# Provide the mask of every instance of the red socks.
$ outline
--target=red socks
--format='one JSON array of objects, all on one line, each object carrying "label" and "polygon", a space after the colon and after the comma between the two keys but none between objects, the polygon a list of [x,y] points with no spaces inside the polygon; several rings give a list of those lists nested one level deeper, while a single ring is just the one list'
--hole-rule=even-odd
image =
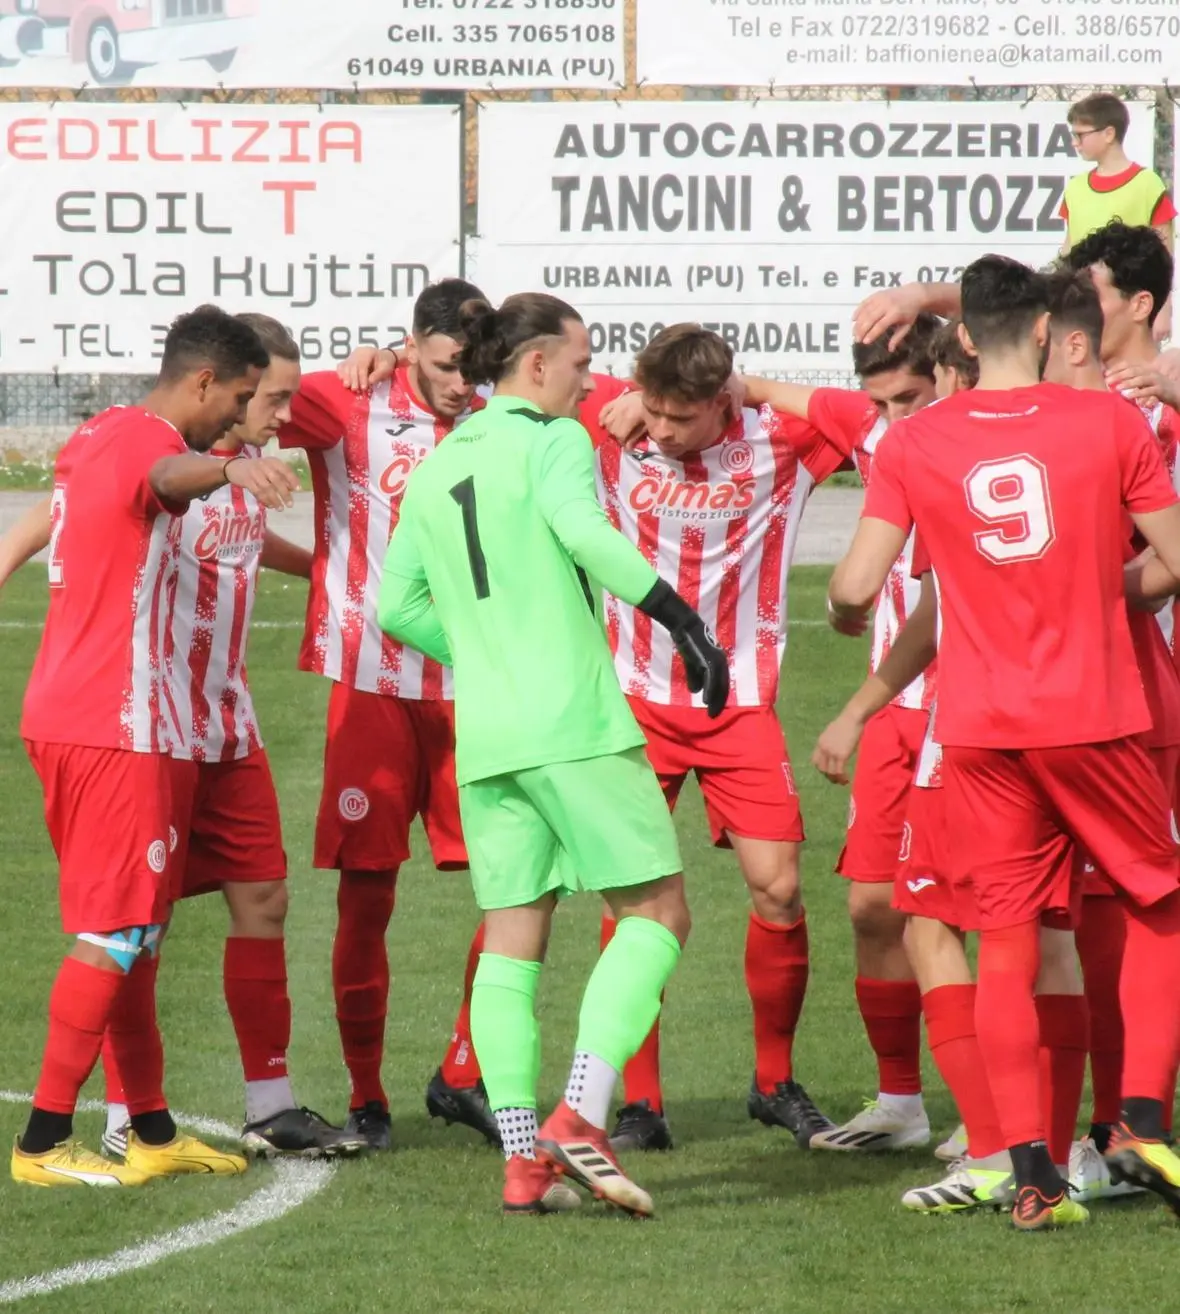
[{"label": "red socks", "polygon": [[[658,1018],[645,1038],[640,1048],[626,1064],[623,1071],[624,1093],[624,1103],[629,1104],[646,1101],[653,1111],[662,1114],[663,1110],[660,1064],[660,1019]],[[617,923],[609,914],[604,914],[601,922],[600,941],[600,951],[604,950],[613,937]]]},{"label": "red socks", "polygon": [[1093,1100],[1092,1123],[1112,1124],[1120,1120],[1124,1035],[1119,988],[1127,930],[1127,919],[1121,902],[1117,897],[1091,897],[1083,899],[1081,920],[1075,936],[1081,965],[1090,1019],[1090,1059]]},{"label": "red socks", "polygon": [[472,988],[475,974],[484,943],[484,925],[481,921],[472,939],[467,959],[462,1003],[455,1023],[450,1045],[441,1066],[442,1079],[451,1087],[468,1089],[475,1087],[482,1075],[472,1042],[470,1028],[470,1008]]},{"label": "red socks", "polygon": [[1048,1148],[1054,1164],[1063,1167],[1068,1165],[1084,1083],[1088,1046],[1088,1012],[1085,995],[1038,995],[1036,1001],[1040,1032],[1040,1075],[1042,1110],[1048,1132]]},{"label": "red socks", "polygon": [[984,1158],[1005,1149],[1005,1140],[1001,1130],[984,1068],[976,1033],[975,1014],[977,988],[973,985],[951,985],[932,989],[921,997],[926,1022],[928,1042],[937,1067],[954,1099],[967,1132],[969,1154],[974,1158]]},{"label": "red socks", "polygon": [[126,979],[121,971],[108,971],[85,964],[73,957],[67,957],[60,967],[50,994],[48,1034],[33,1104],[35,1108],[64,1115],[73,1114],[80,1090],[97,1062],[108,1022],[118,995]]},{"label": "red socks", "polygon": [[1039,1025],[1034,990],[1039,967],[1039,921],[1030,921],[1014,927],[983,931],[980,937],[975,1019],[977,1036],[1006,1146],[1045,1141],[1039,1078]]},{"label": "red socks", "polygon": [[291,1032],[291,1004],[288,991],[284,939],[229,937],[225,943],[223,966],[225,998],[239,1046],[245,1080],[249,1082],[287,1077],[287,1055]]},{"label": "red socks", "polygon": [[753,1008],[756,1070],[755,1078],[758,1089],[764,1093],[771,1093],[776,1085],[791,1078],[793,1042],[807,987],[809,968],[808,934],[805,913],[790,926],[773,923],[751,914],[748,925],[745,956],[746,981]]},{"label": "red socks", "polygon": [[1180,1054],[1180,890],[1147,909],[1127,905],[1127,936],[1120,990],[1125,1036],[1123,1099],[1138,1098],[1166,1101],[1173,1097],[1173,1079]]},{"label": "red socks", "polygon": [[917,981],[887,981],[858,977],[856,981],[856,998],[870,1044],[877,1058],[879,1073],[879,1092],[900,1095],[919,1095],[922,1091],[920,1064],[920,1033],[923,1004]]},{"label": "red socks", "polygon": [[397,870],[381,872],[341,871],[338,893],[338,922],[332,957],[333,986],[344,1060],[352,1080],[351,1108],[359,1108],[372,1101],[389,1106],[380,1078],[389,987],[389,970],[385,936],[394,905]]}]

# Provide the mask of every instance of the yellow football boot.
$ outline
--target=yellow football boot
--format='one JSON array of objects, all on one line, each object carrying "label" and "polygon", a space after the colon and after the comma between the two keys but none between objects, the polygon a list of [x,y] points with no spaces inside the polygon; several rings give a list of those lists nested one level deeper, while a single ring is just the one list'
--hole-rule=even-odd
[{"label": "yellow football boot", "polygon": [[146,1144],[133,1132],[129,1132],[124,1164],[146,1178],[191,1174],[222,1175],[239,1175],[247,1171],[247,1161],[243,1156],[214,1148],[182,1132],[169,1142],[159,1146]]},{"label": "yellow football boot", "polygon": [[70,1140],[60,1143],[48,1151],[36,1154],[26,1153],[19,1148],[19,1141],[14,1143],[11,1161],[11,1176],[17,1182],[40,1187],[71,1186],[115,1187],[138,1186],[146,1183],[149,1175],[134,1165],[115,1163],[84,1148],[79,1142]]}]

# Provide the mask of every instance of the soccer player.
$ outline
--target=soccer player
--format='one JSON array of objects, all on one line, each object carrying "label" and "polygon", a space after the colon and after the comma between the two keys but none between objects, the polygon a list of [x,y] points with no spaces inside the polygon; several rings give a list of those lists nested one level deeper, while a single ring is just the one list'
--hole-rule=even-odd
[{"label": "soccer player", "polygon": [[1030,1231],[1085,1220],[1046,1148],[1038,1075],[1038,1021],[1034,1000],[1041,916],[1069,909],[1076,841],[1116,882],[1131,914],[1122,989],[1127,1040],[1122,1114],[1106,1157],[1126,1175],[1180,1204],[1180,1161],[1162,1140],[1162,1107],[1180,1049],[1180,872],[1164,788],[1135,736],[1150,726],[1123,604],[1124,506],[1171,573],[1180,567],[1180,511],[1153,437],[1138,415],[1118,398],[1038,383],[1048,336],[1047,280],[1015,261],[989,255],[969,266],[962,281],[963,328],[980,359],[980,386],[909,420],[879,451],[865,511],[850,551],[831,578],[829,602],[839,616],[862,617],[916,522],[938,577],[942,617],[938,737],[943,746],[948,830],[973,839],[957,855],[973,885],[981,928],[976,1017],[979,1042],[1016,1179],[1015,1225]]},{"label": "soccer player", "polygon": [[[747,1104],[751,1118],[789,1129],[803,1148],[831,1127],[794,1074],[793,1047],[809,976],[808,931],[800,883],[799,850],[804,834],[797,792],[775,703],[786,640],[787,576],[804,507],[812,489],[845,463],[846,455],[805,422],[766,407],[733,409],[731,350],[718,335],[691,323],[662,329],[636,358],[635,388],[601,376],[583,409],[583,420],[598,437],[598,490],[608,518],[664,576],[675,579],[734,658],[729,706],[713,720],[690,688],[674,646],[639,608],[615,597],[606,598],[606,622],[619,680],[647,741],[647,754],[672,808],[690,771],[700,782],[713,842],[734,850],[753,904],[746,932],[745,974],[753,1011],[755,1067]],[[611,1139],[616,1148],[668,1149],[672,1140],[663,1112],[657,1025],[625,1071],[625,1101]],[[612,433],[641,435],[627,449],[603,435],[598,420],[610,405]],[[609,916],[604,923],[604,945],[614,930]]]},{"label": "soccer player", "polygon": [[[901,1202],[914,1211],[946,1213],[1013,1202],[1012,1169],[982,1066],[974,1024],[975,986],[961,938],[979,925],[969,883],[954,880],[951,856],[955,840],[946,830],[943,800],[941,748],[932,735],[938,712],[932,708],[932,724],[921,753],[908,808],[900,865],[894,887],[894,906],[907,915],[906,948],[923,991],[922,1002],[931,1052],[964,1118],[962,1153],[942,1180],[906,1191]],[[1051,1156],[1067,1175],[1075,1198],[1094,1198],[1093,1185],[1099,1175],[1110,1178],[1105,1163],[1092,1146],[1072,1142],[1085,1065],[1086,1012],[1071,934],[1061,929],[1043,927],[1041,933],[1042,968],[1036,987],[1045,1101]],[[915,552],[914,574],[922,579],[922,597],[887,658],[819,738],[813,761],[831,779],[840,783],[868,719],[934,657],[937,606],[933,576],[920,544]],[[1073,386],[1093,386],[1093,378],[1066,376],[1086,355],[1087,337],[1101,332],[1101,310],[1089,279],[1068,275],[1054,279],[1050,294],[1051,365]],[[939,397],[951,395],[978,380],[978,361],[958,346],[959,368],[939,367]],[[936,360],[954,356],[958,325],[951,321],[936,339]],[[1132,613],[1132,632],[1140,617]]]},{"label": "soccer player", "polygon": [[[174,749],[173,816],[179,843],[172,860],[179,878],[179,898],[221,890],[231,916],[223,967],[225,999],[238,1043],[245,1081],[244,1147],[255,1153],[316,1157],[355,1153],[366,1147],[363,1137],[334,1127],[313,1111],[296,1105],[286,1064],[291,1026],[284,934],[287,905],[287,870],[277,798],[251,695],[244,660],[260,565],[307,579],[311,555],[268,530],[265,507],[248,491],[226,485],[190,507],[182,521],[169,660],[169,682],[181,735]],[[295,342],[277,320],[250,313],[239,316],[259,337],[270,358],[242,423],[219,440],[209,454],[214,459],[255,458],[290,417],[291,402],[300,383],[300,356]],[[102,1143],[109,1154],[124,1153],[128,1128],[113,1034],[108,1033],[103,1055],[107,1081],[107,1130]]]},{"label": "soccer player", "polygon": [[[460,802],[476,897],[485,917],[485,942],[475,977],[471,1006],[472,1032],[506,1155],[504,1206],[508,1211],[551,1212],[577,1202],[552,1176],[556,1169],[629,1213],[651,1214],[651,1198],[623,1174],[605,1135],[611,1097],[621,1069],[650,1028],[690,927],[674,829],[643,751],[643,736],[622,695],[586,581],[587,574],[671,631],[693,690],[717,716],[730,691],[727,662],[696,612],[607,521],[595,496],[593,454],[586,431],[572,418],[591,389],[589,335],[576,310],[547,294],[511,296],[497,311],[480,301],[464,307],[463,377],[496,385],[488,404],[426,458],[410,480],[386,559],[379,610],[381,625],[401,641],[454,665]],[[533,1005],[557,895],[580,888],[599,890],[615,912],[619,927],[593,971],[583,999],[575,1056],[564,1101],[538,1131],[535,1116],[540,1042]]]},{"label": "soccer player", "polygon": [[[435,864],[442,871],[467,867],[454,773],[454,721],[450,674],[441,664],[382,633],[375,614],[381,566],[410,473],[472,408],[474,387],[459,372],[459,306],[481,293],[469,283],[449,278],[424,290],[416,304],[406,360],[387,380],[355,397],[333,371],[310,374],[292,401],[292,419],[280,428],[280,444],[307,450],[315,496],[316,537],[301,667],[333,680],[328,712],[323,788],[316,826],[314,865],[339,872],[338,919],[332,962],[337,1018],[352,1089],[347,1131],[361,1134],[372,1149],[391,1148],[389,1104],[381,1076],[389,986],[386,932],[393,911],[398,870],[410,855],[409,832],[415,816],[422,816]],[[429,1083],[425,1101],[432,1115],[468,1124],[496,1144],[499,1132],[488,1109],[463,1005],[445,1061]],[[469,981],[478,958],[481,931],[477,931],[467,960]]]},{"label": "soccer player", "polygon": [[[253,330],[212,306],[178,318],[167,335],[158,380],[140,406],[111,408],[80,427],[55,462],[48,575],[50,596],[45,628],[24,701],[21,732],[44,790],[46,821],[58,858],[63,929],[76,940],[57,975],[50,998],[48,1039],[28,1125],[12,1151],[11,1172],[16,1180],[38,1185],[138,1185],[152,1177],[182,1172],[240,1173],[246,1160],[213,1149],[177,1131],[162,1092],[163,1054],[155,1024],[154,958],[171,903],[171,758],[177,728],[167,685],[165,644],[171,623],[180,517],[190,501],[228,484],[249,490],[270,508],[289,505],[298,480],[281,462],[256,457],[217,461],[202,455],[242,419],[268,357]],[[124,1165],[102,1159],[71,1139],[77,1094],[95,1065],[107,1026],[111,1026],[125,1080],[131,1125]]]},{"label": "soccer player", "polygon": [[[891,902],[908,798],[934,692],[933,668],[897,696],[867,727],[853,779],[847,836],[836,870],[849,881],[849,914],[855,939],[857,1004],[878,1066],[878,1097],[847,1122],[812,1137],[811,1148],[845,1152],[901,1149],[928,1144],[930,1131],[921,1095],[920,1047],[921,999],[903,944],[904,921]],[[854,345],[853,359],[863,392],[746,378],[749,399],[802,418],[854,459],[863,481],[870,484],[876,450],[891,425],[936,400],[935,345],[939,339],[940,323],[932,314],[920,314],[903,340]],[[874,617],[871,670],[877,670],[917,600],[919,588],[911,573],[912,542],[907,542],[881,590]],[[952,1154],[948,1144],[935,1153]]]},{"label": "soccer player", "polygon": [[[261,1154],[292,1153],[307,1157],[358,1152],[364,1140],[332,1127],[312,1111],[296,1106],[286,1068],[291,1016],[283,935],[287,904],[286,869],[277,800],[248,685],[244,659],[259,565],[307,578],[311,555],[268,530],[264,506],[247,490],[226,485],[189,507],[182,520],[172,631],[167,649],[168,687],[180,731],[174,747],[173,810],[175,898],[221,889],[230,910],[231,926],[224,957],[225,998],[239,1044],[246,1081],[245,1147]],[[285,328],[265,315],[238,315],[258,336],[271,359],[247,408],[245,422],[217,441],[210,458],[257,457],[290,414],[290,401],[299,384],[299,351]],[[0,542],[0,582],[50,542],[51,498],[47,498]],[[125,1154],[129,1121],[111,1032],[102,1047],[108,1106],[103,1148],[116,1157]]]}]

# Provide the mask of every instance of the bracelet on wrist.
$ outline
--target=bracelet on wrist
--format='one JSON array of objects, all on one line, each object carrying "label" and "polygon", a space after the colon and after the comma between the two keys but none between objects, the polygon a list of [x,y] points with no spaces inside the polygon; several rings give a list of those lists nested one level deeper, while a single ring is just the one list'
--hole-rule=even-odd
[{"label": "bracelet on wrist", "polygon": [[223,480],[227,485],[230,481],[228,471],[229,465],[236,461],[246,459],[244,453],[239,452],[223,461],[222,470]]}]

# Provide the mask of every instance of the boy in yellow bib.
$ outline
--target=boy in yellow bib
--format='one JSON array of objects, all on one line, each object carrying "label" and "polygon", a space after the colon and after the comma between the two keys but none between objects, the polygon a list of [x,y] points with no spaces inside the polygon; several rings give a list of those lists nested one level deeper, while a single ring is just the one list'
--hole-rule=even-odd
[{"label": "boy in yellow bib", "polygon": [[[1091,171],[1076,175],[1067,183],[1059,213],[1068,226],[1062,254],[1116,218],[1131,226],[1152,226],[1171,251],[1173,244],[1172,224],[1177,212],[1165,183],[1156,172],[1132,162],[1122,147],[1129,125],[1128,107],[1117,97],[1108,93],[1094,93],[1073,104],[1067,114],[1075,147],[1082,159],[1095,165]],[[1155,325],[1157,339],[1170,335],[1170,300]]]}]

